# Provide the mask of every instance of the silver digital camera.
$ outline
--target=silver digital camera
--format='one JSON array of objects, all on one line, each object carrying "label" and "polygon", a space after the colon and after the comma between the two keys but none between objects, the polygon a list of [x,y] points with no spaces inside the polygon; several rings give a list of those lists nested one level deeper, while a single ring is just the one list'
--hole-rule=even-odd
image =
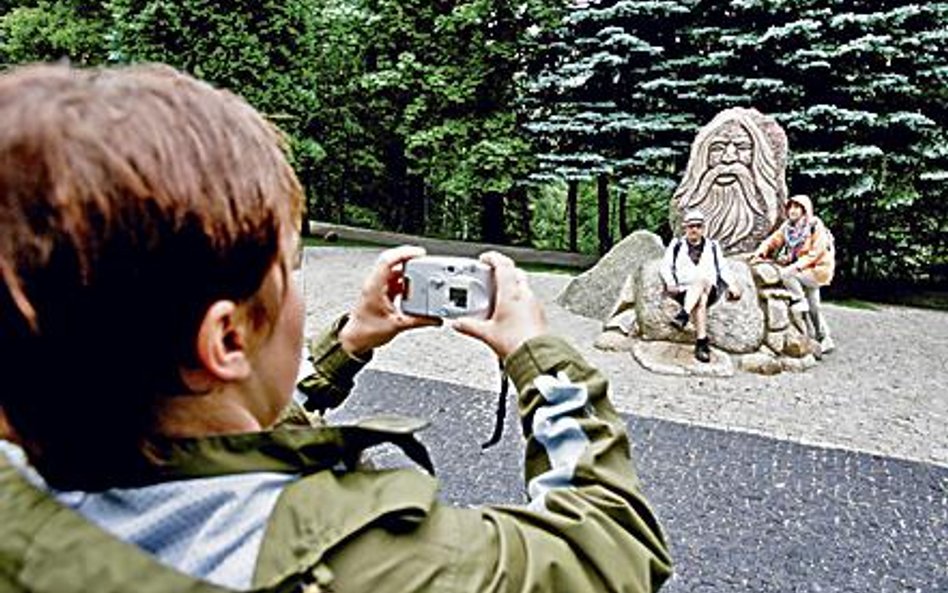
[{"label": "silver digital camera", "polygon": [[404,289],[400,305],[401,310],[405,313],[418,316],[449,318],[470,317],[485,319],[489,317],[493,309],[495,286],[492,268],[478,260],[456,257],[426,256],[409,260],[404,264],[403,275]]}]

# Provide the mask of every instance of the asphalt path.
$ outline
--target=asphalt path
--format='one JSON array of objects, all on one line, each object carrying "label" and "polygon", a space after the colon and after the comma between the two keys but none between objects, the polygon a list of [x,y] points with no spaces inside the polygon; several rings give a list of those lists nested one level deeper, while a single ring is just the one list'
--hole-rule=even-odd
[{"label": "asphalt path", "polygon": [[[948,591],[948,467],[857,452],[810,446],[769,437],[625,414],[634,447],[634,462],[648,497],[666,529],[675,561],[676,574],[663,592],[894,592],[943,593]],[[446,382],[368,369],[359,374],[356,388],[346,403],[329,417],[334,423],[391,412],[429,419],[431,426],[420,436],[431,452],[442,484],[442,499],[459,505],[524,503],[522,443],[513,401],[508,402],[506,428],[499,444],[483,452],[479,446],[492,432],[497,394]],[[371,452],[373,461],[382,466],[400,466],[412,463],[394,448],[380,447]]]}]

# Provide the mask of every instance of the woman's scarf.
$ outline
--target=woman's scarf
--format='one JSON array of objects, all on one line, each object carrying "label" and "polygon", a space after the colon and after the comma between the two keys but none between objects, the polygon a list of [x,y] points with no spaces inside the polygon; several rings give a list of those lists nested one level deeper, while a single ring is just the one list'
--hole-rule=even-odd
[{"label": "woman's scarf", "polygon": [[795,225],[788,221],[784,228],[785,247],[790,257],[790,261],[795,261],[798,259],[800,250],[810,235],[812,226],[806,217],[802,217]]}]

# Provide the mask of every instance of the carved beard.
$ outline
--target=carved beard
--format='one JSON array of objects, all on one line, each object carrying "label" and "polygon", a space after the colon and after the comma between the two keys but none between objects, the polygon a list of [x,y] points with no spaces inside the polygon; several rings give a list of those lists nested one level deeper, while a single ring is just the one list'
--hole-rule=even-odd
[{"label": "carved beard", "polygon": [[[764,215],[759,206],[760,197],[757,193],[751,171],[745,166],[739,163],[725,165],[721,165],[708,169],[702,176],[691,203],[699,208],[706,216],[706,232],[708,236],[718,239],[725,250],[729,250],[751,234],[754,229],[756,215]],[[737,180],[727,185],[715,183],[721,175],[733,175]]]}]

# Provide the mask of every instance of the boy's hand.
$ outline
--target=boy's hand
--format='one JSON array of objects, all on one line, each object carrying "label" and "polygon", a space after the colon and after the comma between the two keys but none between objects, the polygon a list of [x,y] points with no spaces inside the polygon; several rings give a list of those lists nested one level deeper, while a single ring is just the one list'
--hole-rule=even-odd
[{"label": "boy's hand", "polygon": [[401,246],[384,251],[379,257],[374,268],[363,284],[359,298],[355,306],[351,311],[347,322],[339,332],[338,338],[344,350],[353,355],[361,354],[385,344],[406,329],[425,326],[440,325],[441,319],[412,316],[403,313],[394,305],[395,298],[403,293],[402,269],[405,261],[425,255],[425,251],[422,247],[408,246]]},{"label": "boy's hand", "polygon": [[482,340],[503,360],[527,340],[547,333],[547,325],[542,306],[530,289],[525,273],[516,267],[511,259],[497,252],[488,252],[480,255],[480,260],[493,268],[497,293],[495,297],[494,309],[490,318],[486,320],[467,318],[458,319],[453,322],[452,327],[462,333]]}]

